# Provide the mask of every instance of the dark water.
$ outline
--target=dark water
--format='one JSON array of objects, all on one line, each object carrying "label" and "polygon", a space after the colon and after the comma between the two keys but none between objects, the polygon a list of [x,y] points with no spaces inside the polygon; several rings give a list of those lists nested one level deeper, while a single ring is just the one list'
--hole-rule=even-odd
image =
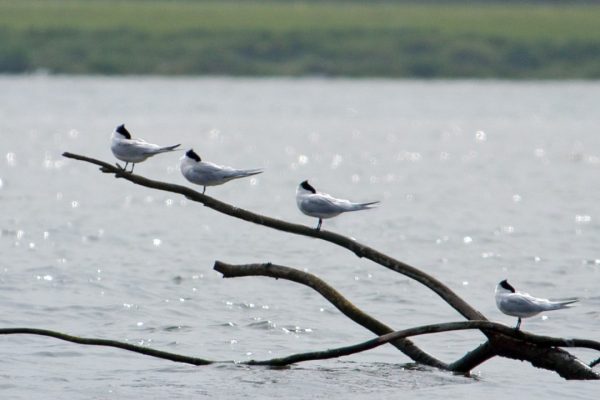
[{"label": "dark water", "polygon": [[[452,309],[420,285],[335,246],[234,220],[172,194],[150,190],[101,174],[94,166],[61,158],[64,150],[112,161],[108,139],[116,124],[125,123],[133,134],[161,144],[181,143],[210,161],[242,167],[265,167],[265,174],[206,191],[221,200],[268,215],[310,225],[317,223],[295,209],[295,187],[304,178],[325,192],[358,201],[382,200],[381,208],[325,221],[324,228],[348,235],[437,276],[490,319],[510,324],[516,321],[497,312],[493,298],[494,284],[507,277],[514,286],[539,296],[582,296],[579,307],[526,320],[523,328],[542,334],[600,339],[599,251],[600,84],[587,82],[422,82],[371,80],[280,80],[33,77],[0,77],[0,325],[53,329],[76,335],[124,340],[168,351],[218,360],[262,359],[356,343],[373,336],[350,321],[310,289],[292,283],[264,278],[223,279],[211,269],[215,260],[237,263],[269,261],[311,271],[330,283],[367,312],[397,329],[435,322],[461,320]],[[112,349],[80,346],[42,337],[0,336],[0,390],[3,398],[165,398],[423,398],[597,398],[597,383],[565,382],[555,375],[512,360],[493,359],[476,370],[473,379],[425,368],[408,368],[408,359],[390,346],[338,360],[304,363],[280,370],[230,365],[192,367]],[[445,361],[452,361],[484,341],[475,331],[418,337],[418,345]],[[156,179],[184,184],[177,165],[181,153],[159,156],[136,167],[138,173]],[[574,350],[585,362],[599,356],[595,352]]]}]

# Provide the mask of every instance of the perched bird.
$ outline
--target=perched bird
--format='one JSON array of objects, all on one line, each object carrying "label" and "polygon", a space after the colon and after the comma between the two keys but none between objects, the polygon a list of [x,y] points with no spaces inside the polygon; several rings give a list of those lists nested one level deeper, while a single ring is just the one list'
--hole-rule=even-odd
[{"label": "perched bird", "polygon": [[217,165],[203,160],[191,149],[181,158],[180,169],[184,177],[189,181],[204,187],[203,192],[204,195],[207,186],[214,186],[223,184],[231,180],[250,176],[262,173],[263,169],[235,169],[231,167]]},{"label": "perched bird", "polygon": [[576,298],[569,298],[552,300],[534,297],[526,293],[517,292],[505,279],[497,285],[495,292],[495,299],[498,309],[503,313],[507,315],[518,317],[518,322],[516,326],[517,331],[520,327],[522,318],[526,318],[534,316],[542,312],[567,308],[572,304],[579,300]]},{"label": "perched bird", "polygon": [[129,163],[132,163],[132,167],[130,172],[133,172],[134,164],[144,161],[148,158],[157,154],[175,150],[180,144],[169,146],[160,146],[155,144],[149,143],[142,139],[132,139],[130,132],[125,127],[123,123],[117,127],[111,138],[111,150],[116,158],[126,163],[122,170],[126,170]]},{"label": "perched bird", "polygon": [[379,201],[363,203],[354,203],[344,199],[338,199],[324,193],[317,192],[315,188],[309,184],[305,179],[298,187],[296,193],[296,199],[297,205],[301,212],[306,215],[319,218],[318,224],[315,230],[319,231],[322,224],[322,219],[327,218],[331,218],[345,212],[363,210],[373,208]]}]

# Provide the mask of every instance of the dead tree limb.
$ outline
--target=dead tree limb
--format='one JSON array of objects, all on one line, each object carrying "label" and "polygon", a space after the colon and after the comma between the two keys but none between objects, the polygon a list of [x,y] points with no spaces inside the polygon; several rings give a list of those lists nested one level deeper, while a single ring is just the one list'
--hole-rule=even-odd
[{"label": "dead tree limb", "polygon": [[[596,374],[592,369],[559,347],[582,347],[600,350],[600,342],[582,339],[566,339],[535,335],[483,319],[476,324],[458,323],[454,325],[436,324],[414,331],[413,328],[398,332],[409,332],[405,335],[399,333],[394,337],[392,332],[381,336],[383,341],[378,345],[387,343],[391,340],[422,334],[413,332],[434,333],[449,330],[480,329],[490,334],[491,339],[458,361],[444,368],[457,372],[466,373],[476,366],[494,356],[498,356],[530,362],[533,366],[554,371],[564,378],[571,379],[600,379],[600,375]],[[357,319],[347,307],[348,300],[320,279],[311,274],[295,269],[270,263],[237,265],[216,261],[213,269],[223,274],[224,278],[255,276],[265,276],[277,279],[285,279],[306,285],[316,290],[347,316],[371,331],[370,320],[363,317]],[[300,355],[290,356],[291,364],[296,360],[329,358],[351,354],[366,345],[366,349],[378,342],[369,341],[364,344],[345,347],[340,350],[322,351]],[[275,365],[285,365],[288,358],[274,361]]]}]

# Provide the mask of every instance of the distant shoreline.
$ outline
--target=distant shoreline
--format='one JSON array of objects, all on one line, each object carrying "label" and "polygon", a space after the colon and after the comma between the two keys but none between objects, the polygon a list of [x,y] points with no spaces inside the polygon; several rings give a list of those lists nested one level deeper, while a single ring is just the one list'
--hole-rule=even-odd
[{"label": "distant shoreline", "polygon": [[439,2],[425,4],[382,2],[364,4],[356,2],[259,2],[237,1],[215,2],[165,1],[86,1],[62,0],[47,2],[29,0],[15,1],[0,0],[0,74],[17,74],[45,71],[51,74],[101,75],[229,76],[252,77],[312,77],[456,79],[600,79],[600,5],[596,4],[508,4],[487,1]]}]

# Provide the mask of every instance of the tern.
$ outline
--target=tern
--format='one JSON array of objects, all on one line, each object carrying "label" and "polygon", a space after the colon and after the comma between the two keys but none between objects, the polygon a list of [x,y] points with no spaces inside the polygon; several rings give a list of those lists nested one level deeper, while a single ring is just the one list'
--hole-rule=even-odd
[{"label": "tern", "polygon": [[160,146],[156,144],[149,143],[144,140],[139,138],[133,139],[129,131],[126,129],[124,124],[117,126],[111,138],[111,150],[116,158],[126,163],[123,169],[125,171],[129,163],[132,163],[131,174],[136,163],[141,162],[154,155],[175,150],[180,144],[169,146]]},{"label": "tern", "polygon": [[298,187],[296,193],[296,203],[301,212],[309,216],[315,217],[319,219],[316,230],[319,231],[322,224],[322,219],[334,217],[342,213],[346,212],[363,210],[373,208],[379,201],[363,203],[355,203],[348,200],[335,198],[327,194],[319,192],[305,180]]},{"label": "tern", "polygon": [[203,193],[204,194],[207,186],[213,186],[220,185],[232,180],[251,176],[262,173],[263,169],[235,169],[231,167],[222,166],[206,161],[202,161],[199,155],[191,149],[181,158],[180,169],[184,177],[190,182],[204,186]]},{"label": "tern", "polygon": [[534,316],[542,312],[567,308],[572,304],[579,300],[576,298],[571,298],[551,300],[542,298],[537,298],[525,293],[517,292],[505,279],[497,285],[495,292],[495,299],[498,309],[503,313],[507,315],[518,317],[518,322],[516,326],[517,331],[520,327],[522,318],[526,318]]}]

